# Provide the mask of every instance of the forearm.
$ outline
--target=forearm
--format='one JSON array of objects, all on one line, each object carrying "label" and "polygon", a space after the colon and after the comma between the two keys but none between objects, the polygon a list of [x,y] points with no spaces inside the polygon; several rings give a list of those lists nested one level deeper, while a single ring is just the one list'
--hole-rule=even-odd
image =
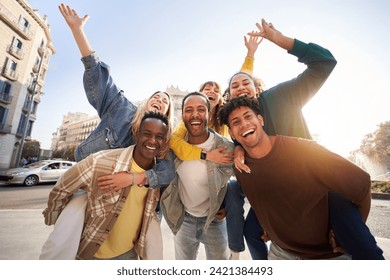
[{"label": "forearm", "polygon": [[156,164],[153,167],[153,169],[145,171],[144,174],[146,177],[146,181],[144,181],[144,184],[150,185],[148,186],[152,188],[163,187],[168,186],[174,178],[175,176],[174,157],[171,151],[169,154],[169,160],[163,159],[165,160],[158,160]]},{"label": "forearm", "polygon": [[82,57],[84,57],[88,56],[93,53],[93,50],[91,46],[83,28],[76,28],[71,30],[73,35],[80,52]]},{"label": "forearm", "polygon": [[294,39],[283,35],[284,34],[277,34],[275,37],[270,39],[270,41],[271,41],[280,47],[288,51],[292,50],[294,45]]},{"label": "forearm", "polygon": [[240,71],[241,71],[245,72],[249,74],[253,74],[254,64],[254,57],[251,57],[247,55],[245,58],[243,65],[241,67]]}]

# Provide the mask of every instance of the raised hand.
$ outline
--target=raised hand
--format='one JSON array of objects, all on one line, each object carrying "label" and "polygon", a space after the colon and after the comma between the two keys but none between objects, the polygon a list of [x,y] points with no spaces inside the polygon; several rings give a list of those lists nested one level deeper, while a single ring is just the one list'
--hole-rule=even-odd
[{"label": "raised hand", "polygon": [[93,50],[84,31],[83,26],[87,21],[89,17],[88,15],[83,16],[82,18],[78,16],[77,12],[73,9],[66,5],[62,3],[59,7],[59,9],[66,22],[70,28],[72,32],[77,45],[83,58],[91,54]]},{"label": "raised hand", "polygon": [[75,28],[82,28],[87,21],[89,17],[89,15],[84,15],[82,18],[78,16],[77,12],[69,6],[62,3],[63,4],[59,5],[59,9],[61,13],[69,27],[73,30]]},{"label": "raised hand", "polygon": [[[263,38],[258,37],[260,36],[255,36],[249,35],[249,40],[245,35],[244,38],[244,42],[247,49],[248,50],[247,55],[249,57],[254,57],[254,55],[260,43],[262,42]],[[254,32],[253,30],[252,32]]]}]

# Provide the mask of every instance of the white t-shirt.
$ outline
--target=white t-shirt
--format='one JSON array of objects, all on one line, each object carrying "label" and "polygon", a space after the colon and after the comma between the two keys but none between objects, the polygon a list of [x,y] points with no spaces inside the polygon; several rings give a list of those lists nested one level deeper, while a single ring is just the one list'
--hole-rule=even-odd
[{"label": "white t-shirt", "polygon": [[[179,178],[178,180],[179,194],[181,200],[184,205],[185,211],[196,217],[202,217],[207,216],[210,206],[209,200],[210,196],[210,192],[208,184],[208,179],[206,161],[204,160],[198,159],[196,160],[185,160],[178,166],[177,171]],[[215,140],[215,136],[213,132],[210,132],[207,140],[203,144],[194,145],[208,152],[212,148]]]}]

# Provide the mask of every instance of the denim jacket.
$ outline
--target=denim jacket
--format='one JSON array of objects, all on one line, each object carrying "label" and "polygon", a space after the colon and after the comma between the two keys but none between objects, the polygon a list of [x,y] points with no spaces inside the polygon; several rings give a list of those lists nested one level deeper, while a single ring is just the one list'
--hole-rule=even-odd
[{"label": "denim jacket", "polygon": [[[208,176],[208,182],[210,193],[210,206],[204,229],[206,230],[215,217],[216,214],[220,208],[224,199],[227,190],[226,185],[228,181],[233,174],[232,164],[222,165],[216,164],[206,160],[207,170],[207,174],[203,174],[203,176]],[[178,176],[176,173],[176,177],[172,182],[165,190],[162,195],[160,202],[164,217],[168,225],[174,234],[178,232],[184,219],[185,211],[184,206],[179,196],[178,181]],[[215,132],[215,140],[212,149],[227,146],[227,151],[233,151],[234,145],[231,141],[220,135]],[[176,169],[182,162],[179,158],[175,158],[175,165]]]},{"label": "denim jacket", "polygon": [[[101,121],[97,127],[75,150],[75,158],[78,162],[91,154],[103,150],[117,148],[125,148],[135,143],[131,131],[131,123],[138,108],[124,96],[123,91],[118,88],[111,77],[109,66],[100,60],[96,54],[92,54],[81,59],[85,68],[83,80],[85,90],[89,103],[96,109]],[[171,182],[174,177],[174,163],[171,156],[171,160],[158,160],[153,169],[146,172],[150,187],[166,186]]]}]

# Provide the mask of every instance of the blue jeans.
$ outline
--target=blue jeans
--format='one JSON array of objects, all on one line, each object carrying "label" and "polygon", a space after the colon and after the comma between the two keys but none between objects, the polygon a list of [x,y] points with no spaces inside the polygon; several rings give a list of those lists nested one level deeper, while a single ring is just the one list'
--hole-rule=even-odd
[{"label": "blue jeans", "polygon": [[228,260],[227,245],[227,238],[226,223],[225,219],[221,220],[214,219],[205,232],[204,228],[207,217],[195,217],[185,212],[184,220],[178,232],[174,237],[175,255],[176,260],[195,260],[197,257],[200,243],[204,244],[206,256],[207,260]]},{"label": "blue jeans", "polygon": [[[358,208],[353,203],[342,196],[334,192],[329,192],[329,196],[328,200],[329,206],[329,220],[330,226],[333,230],[338,244],[354,259],[370,260],[368,259],[384,259],[383,252],[377,245],[374,237],[362,219]],[[227,229],[228,233],[229,247],[232,250],[238,252],[244,251],[245,247],[242,233],[244,234],[252,259],[257,260],[262,260],[267,259],[267,249],[266,245],[261,239],[261,234],[262,228],[255,215],[254,210],[250,209],[245,220],[243,214],[244,196],[240,186],[233,176],[228,185],[225,201]]]},{"label": "blue jeans", "polygon": [[378,247],[375,239],[367,226],[362,219],[358,208],[352,202],[335,192],[329,192],[329,217],[331,228],[333,229],[337,243],[352,256],[352,259],[357,260],[384,260],[383,251]]}]

